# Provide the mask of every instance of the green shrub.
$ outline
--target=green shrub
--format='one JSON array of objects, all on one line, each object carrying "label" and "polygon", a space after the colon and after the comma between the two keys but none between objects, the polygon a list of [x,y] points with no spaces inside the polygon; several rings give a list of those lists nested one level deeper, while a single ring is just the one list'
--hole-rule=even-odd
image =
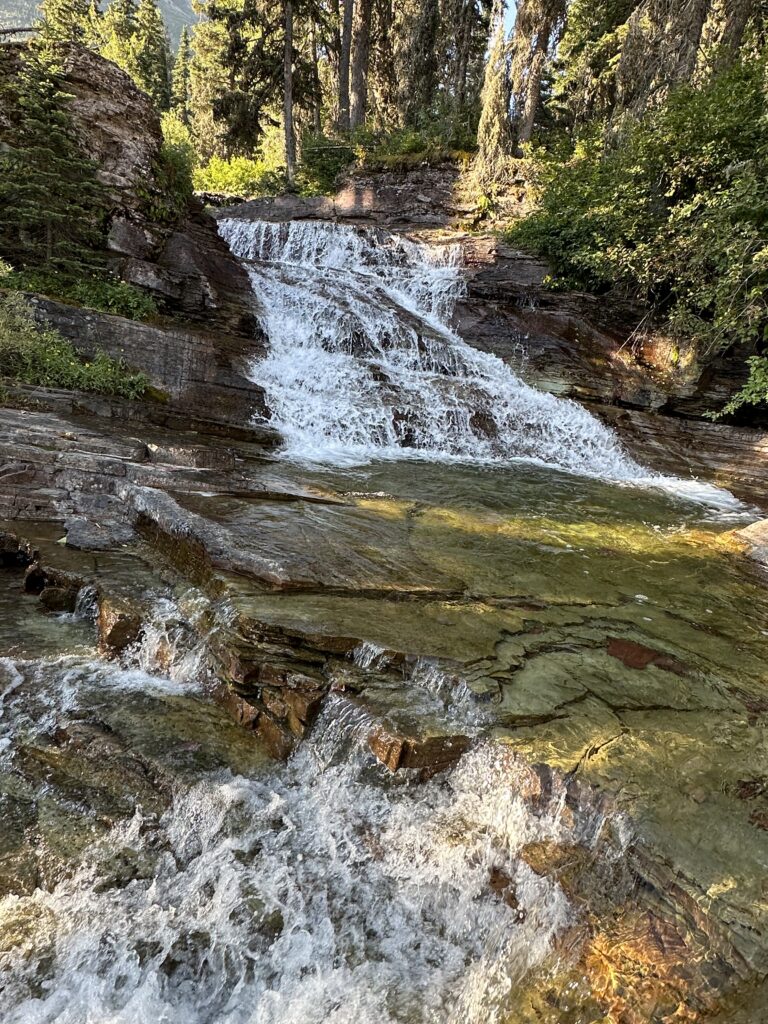
[{"label": "green shrub", "polygon": [[198,167],[192,175],[195,190],[247,198],[276,194],[285,188],[284,174],[265,160],[245,157],[233,157],[228,160],[215,156],[204,166]]},{"label": "green shrub", "polygon": [[22,295],[11,292],[0,298],[0,374],[30,385],[93,391],[130,398],[142,397],[149,383],[143,374],[130,371],[122,361],[113,360],[101,351],[89,360],[81,358],[71,344],[54,330],[38,328],[30,304]]},{"label": "green shrub", "polygon": [[91,278],[86,276],[75,279],[59,274],[31,270],[15,271],[6,263],[0,262],[0,288],[16,291],[25,291],[39,293],[64,302],[136,320],[147,320],[157,316],[158,309],[154,299],[131,285],[117,280]]},{"label": "green shrub", "polygon": [[438,119],[433,124],[422,127],[409,127],[396,129],[386,132],[376,132],[366,129],[359,129],[352,134],[352,141],[359,165],[367,170],[405,170],[425,164],[433,165],[447,162],[466,164],[471,160],[474,143],[464,131],[457,132],[451,122]]},{"label": "green shrub", "polygon": [[340,173],[355,160],[355,152],[349,144],[331,139],[321,134],[309,133],[302,138],[300,150],[301,158],[297,173],[297,183],[299,192],[304,196],[331,194],[335,189]]},{"label": "green shrub", "polygon": [[718,419],[723,416],[732,414],[745,405],[753,405],[768,404],[768,355],[751,356],[747,361],[749,368],[749,378],[743,387],[725,406],[721,411],[707,414],[709,419]]},{"label": "green shrub", "polygon": [[195,150],[189,130],[176,113],[166,112],[162,117],[163,142],[154,169],[159,192],[147,196],[150,219],[169,224],[176,223],[186,212],[193,193],[193,173],[196,163]]},{"label": "green shrub", "polygon": [[754,59],[737,64],[701,88],[680,88],[666,103],[606,145],[601,130],[581,138],[565,159],[559,154],[536,154],[538,209],[511,230],[507,241],[542,254],[563,283],[600,293],[616,287],[649,303],[675,336],[693,341],[702,360],[737,344],[758,349],[768,340],[768,114],[765,90],[765,61]]}]

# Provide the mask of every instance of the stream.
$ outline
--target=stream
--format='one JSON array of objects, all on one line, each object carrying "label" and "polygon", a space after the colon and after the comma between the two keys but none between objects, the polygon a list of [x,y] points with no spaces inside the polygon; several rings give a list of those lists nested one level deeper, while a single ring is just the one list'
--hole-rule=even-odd
[{"label": "stream", "polygon": [[[270,347],[248,372],[264,389],[283,447],[253,460],[271,483],[255,497],[212,489],[174,495],[182,510],[206,520],[243,560],[259,558],[291,583],[270,589],[241,573],[218,571],[215,589],[165,572],[146,542],[101,560],[73,554],[96,577],[123,576],[155,604],[139,638],[111,661],[98,649],[94,593],[83,590],[74,611],[49,610],[23,589],[21,572],[5,567],[0,605],[0,1014],[3,1024],[633,1024],[653,1021],[740,1020],[734,979],[768,972],[768,756],[765,743],[768,607],[764,582],[742,558],[730,531],[755,519],[754,512],[711,485],[653,475],[625,454],[615,435],[582,407],[531,389],[497,358],[469,348],[451,324],[463,283],[457,251],[373,231],[307,221],[283,225],[231,219],[219,230],[249,271]],[[223,707],[210,669],[213,635],[235,623],[252,623],[253,645],[273,664],[326,687],[317,716],[282,763]],[[413,736],[412,763],[390,764],[380,750],[382,737]],[[28,523],[29,535],[55,555],[60,527]],[[461,755],[433,766],[417,757],[459,742]]]}]

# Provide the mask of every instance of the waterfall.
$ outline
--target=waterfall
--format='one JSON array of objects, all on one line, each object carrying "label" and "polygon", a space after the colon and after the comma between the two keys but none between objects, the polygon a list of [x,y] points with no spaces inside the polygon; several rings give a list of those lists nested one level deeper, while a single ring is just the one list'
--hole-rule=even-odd
[{"label": "waterfall", "polygon": [[289,455],[312,461],[349,465],[382,458],[418,457],[489,462],[527,459],[569,471],[619,480],[632,480],[648,475],[623,452],[615,434],[577,404],[526,386],[501,359],[468,346],[450,326],[453,310],[464,289],[459,245],[424,246],[380,230],[364,230],[323,222],[263,223],[232,218],[219,221],[219,232],[247,268],[270,343],[266,356],[251,365],[251,378],[264,388],[275,426],[282,432]]}]

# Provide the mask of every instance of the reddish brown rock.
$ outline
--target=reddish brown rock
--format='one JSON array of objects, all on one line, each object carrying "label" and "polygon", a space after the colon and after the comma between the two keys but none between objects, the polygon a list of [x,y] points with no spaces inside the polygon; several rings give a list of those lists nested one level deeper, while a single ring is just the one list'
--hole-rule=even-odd
[{"label": "reddish brown rock", "polygon": [[690,668],[681,661],[671,656],[630,640],[612,637],[608,640],[607,650],[608,654],[620,661],[628,668],[643,669],[651,665],[681,676],[690,674]]},{"label": "reddish brown rock", "polygon": [[468,737],[459,735],[447,736],[432,736],[424,738],[401,735],[389,732],[384,726],[376,726],[368,736],[368,746],[374,756],[392,772],[405,768],[418,769],[431,774],[441,771],[455,764],[471,745]]},{"label": "reddish brown rock", "polygon": [[118,654],[136,642],[139,638],[142,630],[143,619],[141,611],[116,597],[104,595],[99,603],[98,626],[99,646],[103,653],[112,656]]}]

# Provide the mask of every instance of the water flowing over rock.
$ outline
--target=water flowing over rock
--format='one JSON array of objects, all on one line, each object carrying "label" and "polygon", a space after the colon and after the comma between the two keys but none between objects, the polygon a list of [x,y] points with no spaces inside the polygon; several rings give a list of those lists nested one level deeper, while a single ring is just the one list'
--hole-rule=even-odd
[{"label": "water flowing over rock", "polygon": [[283,432],[289,453],[318,461],[355,463],[374,457],[400,458],[415,454],[433,459],[506,460],[524,457],[571,471],[621,480],[639,479],[645,472],[623,452],[615,435],[579,406],[529,388],[500,359],[467,346],[449,326],[454,304],[464,291],[457,246],[421,246],[401,236],[320,222],[265,223],[229,218],[219,221],[219,230],[235,254],[245,261],[263,313],[262,325],[269,339],[269,353],[251,366],[252,379],[264,388],[275,426]]}]

